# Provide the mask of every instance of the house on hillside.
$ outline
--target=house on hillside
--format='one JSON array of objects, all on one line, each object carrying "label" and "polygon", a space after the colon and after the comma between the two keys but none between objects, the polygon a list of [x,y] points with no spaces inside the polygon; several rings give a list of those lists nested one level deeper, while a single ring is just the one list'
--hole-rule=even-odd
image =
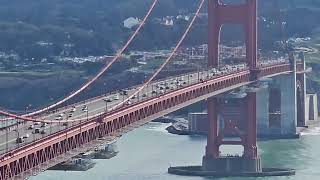
[{"label": "house on hillside", "polygon": [[135,26],[139,24],[140,22],[138,18],[131,17],[127,18],[127,19],[123,21],[123,26],[126,28],[130,29]]}]

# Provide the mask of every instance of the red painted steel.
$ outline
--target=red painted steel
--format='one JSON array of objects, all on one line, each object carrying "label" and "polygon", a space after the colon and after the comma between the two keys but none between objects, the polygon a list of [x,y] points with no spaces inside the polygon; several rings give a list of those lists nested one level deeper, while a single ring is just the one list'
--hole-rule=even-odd
[{"label": "red painted steel", "polygon": [[208,128],[207,143],[206,152],[206,156],[208,157],[212,157],[217,158],[219,155],[219,148],[218,139],[217,139],[219,131],[218,130],[218,106],[217,99],[213,97],[207,100],[208,106],[208,124],[209,122]]},{"label": "red painted steel", "polygon": [[[223,76],[205,80],[196,84],[190,85],[165,94],[160,96],[150,98],[128,106],[119,107],[109,112],[99,114],[88,121],[65,130],[58,132],[29,144],[3,155],[0,159],[0,180],[8,179],[27,171],[60,156],[69,151],[101,137],[108,135],[137,122],[165,113],[170,112],[171,109],[184,103],[192,102],[199,97],[203,97],[211,93],[241,84],[253,82],[260,78],[278,75],[284,73],[288,73],[293,71],[292,66],[286,63],[267,66],[257,67],[257,26],[256,22],[257,10],[257,0],[247,0],[245,4],[239,5],[226,5],[220,4],[218,0],[209,0],[209,40],[208,44],[209,48],[208,63],[210,67],[219,65],[218,55],[220,32],[221,26],[226,23],[239,23],[244,25],[246,34],[246,42],[247,58],[250,70],[245,70]],[[248,99],[248,117],[247,134],[244,142],[239,143],[245,144],[245,156],[249,158],[257,158],[257,152],[256,143],[255,94],[250,93]],[[208,139],[207,154],[214,156],[220,155],[216,148],[220,143],[235,144],[239,142],[230,141],[218,142],[218,130],[217,121],[210,121],[217,119],[216,102],[210,98],[208,106],[214,111],[209,111],[210,127],[212,130]],[[51,108],[71,97],[79,93],[96,80],[94,79],[86,84],[70,96],[44,110]],[[23,117],[18,117],[14,115],[0,111],[0,114],[4,114],[8,116],[28,121],[40,121],[34,119]],[[95,78],[100,76],[108,67],[107,65]],[[155,0],[153,6],[149,11],[146,17],[148,17],[157,1]],[[187,33],[186,33],[178,44],[180,45]],[[239,131],[234,126],[232,131]],[[204,1],[201,1],[200,10]],[[192,27],[188,26],[187,32]],[[30,115],[40,113],[38,111]],[[53,121],[41,121],[50,123]],[[150,79],[146,84],[151,83]],[[141,91],[140,87],[137,92]],[[298,70],[301,67],[297,66]],[[194,18],[191,24],[193,24]]]},{"label": "red painted steel", "polygon": [[[248,81],[248,82],[257,80],[258,78],[269,77],[278,75],[292,72],[291,65],[287,63],[283,63],[281,64],[276,64],[272,65],[264,66],[259,67],[259,73],[257,74],[255,73],[253,74],[257,76],[257,78],[250,78]],[[39,122],[43,122],[51,124],[52,123],[58,123],[49,120],[45,120],[30,118],[22,116],[20,116],[0,110],[0,114],[4,116],[6,116],[17,119],[25,121]],[[302,66],[301,63],[297,63],[297,73],[301,72],[299,71],[304,71]],[[69,122],[77,122],[86,120],[86,118],[82,119],[72,120],[67,121]],[[97,116],[100,116],[104,114],[102,114],[97,114]],[[67,122],[65,121],[60,121],[60,123]],[[252,76],[253,72],[251,72],[250,77]]]},{"label": "red painted steel", "polygon": [[133,97],[137,96],[139,92],[140,92],[150,84],[153,80],[163,69],[172,59],[175,55],[176,52],[180,47],[182,43],[187,36],[188,34],[191,30],[200,12],[205,1],[206,0],[201,0],[199,5],[196,11],[194,16],[190,22],[184,33],[178,42],[173,50],[170,55],[164,62],[155,72],[146,82],[135,91],[132,95],[127,98],[122,102],[116,105],[113,109],[117,108],[121,106]]},{"label": "red painted steel", "polygon": [[112,60],[107,64],[91,79],[82,86],[77,90],[61,100],[49,106],[36,111],[31,113],[26,114],[23,116],[32,116],[37,115],[44,112],[54,108],[62,104],[70,99],[74,97],[86,89],[91,85],[105,73],[117,60],[121,57],[123,53],[128,47],[134,39],[139,33],[141,29],[144,25],[151,14],[155,7],[158,2],[158,0],[154,0],[142,21],[140,23],[138,27],[135,31],[130,37],[126,43],[120,50]]},{"label": "red painted steel", "polygon": [[[186,29],[184,33],[173,50],[170,55],[165,61],[156,71],[144,84],[137,88],[137,89],[134,93],[118,104],[111,108],[115,109],[121,106],[134,97],[151,83],[153,80],[162,70],[172,59],[182,43],[190,31],[201,10],[205,0],[201,0],[199,6],[196,11],[194,16]],[[22,116],[20,116],[9,113],[0,110],[0,114],[18,119],[21,119],[27,121],[33,121],[40,122],[53,123],[52,121],[44,120],[38,120],[31,118],[26,117],[26,115]],[[87,118],[74,120],[72,121],[82,121],[86,119]],[[41,109],[40,111],[34,112],[32,112],[37,114],[43,112]],[[51,109],[51,106],[49,106],[49,109]],[[157,2],[154,2],[154,6],[155,4]],[[57,103],[60,104],[58,103],[63,102],[61,101]],[[73,122],[69,120],[68,122]],[[65,99],[67,100],[69,97]],[[62,122],[64,121],[60,121],[60,123]],[[151,11],[150,9],[149,14]],[[51,105],[54,106],[56,105]]]},{"label": "red painted steel", "polygon": [[[250,82],[250,70],[245,70],[232,74],[214,78],[170,92],[161,96],[151,98],[133,105],[116,109],[112,112],[105,113],[94,118],[89,121],[66,130],[56,133],[25,146],[19,148],[2,156],[0,163],[0,179],[6,179],[39,165],[61,155],[66,152],[76,148],[97,138],[102,137],[122,128],[126,127],[134,122],[140,121],[159,113],[165,112],[173,107],[192,100],[210,93],[224,89],[238,84]],[[273,71],[262,70],[261,72],[267,76],[273,75]],[[291,66],[288,64],[281,68],[273,67],[276,71],[289,69],[285,66]],[[282,73],[287,73],[292,71],[279,71]]]},{"label": "red painted steel", "polygon": [[230,5],[222,4],[217,0],[209,0],[208,5],[208,25],[209,29],[208,40],[208,56],[209,66],[218,67],[219,65],[219,50],[220,34],[221,28],[223,24],[243,24],[246,36],[246,51],[247,59],[250,69],[257,69],[257,7],[257,0],[247,0],[245,4],[235,5]]},{"label": "red painted steel", "polygon": [[244,155],[246,158],[255,159],[258,157],[257,150],[257,135],[256,108],[256,93],[254,92],[250,92],[248,93],[247,102],[247,113],[248,117],[247,122],[247,127],[246,132],[247,130],[246,137],[246,141],[244,145]]}]

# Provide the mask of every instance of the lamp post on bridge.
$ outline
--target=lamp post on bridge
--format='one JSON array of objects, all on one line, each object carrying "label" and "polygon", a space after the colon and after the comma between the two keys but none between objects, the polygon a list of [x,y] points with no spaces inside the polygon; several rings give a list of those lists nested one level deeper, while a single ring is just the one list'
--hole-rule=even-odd
[{"label": "lamp post on bridge", "polygon": [[102,91],[106,90],[105,86],[106,88],[106,81],[105,83],[104,81],[103,86],[101,89],[101,97],[104,93],[105,97],[107,94]]},{"label": "lamp post on bridge", "polygon": [[[33,104],[28,104],[25,109],[25,114],[27,114],[30,107],[31,109],[32,105]],[[24,121],[23,120],[23,124],[26,124],[28,122]],[[18,125],[19,123],[19,119],[17,123]]]},{"label": "lamp post on bridge", "polygon": [[19,129],[14,129],[16,130],[12,130],[15,131],[17,133],[17,143],[18,149],[20,146],[20,138],[18,141],[18,137],[19,139],[20,137]]},{"label": "lamp post on bridge", "polygon": [[[108,112],[108,99],[103,99],[103,100],[105,103],[105,112]],[[87,112],[88,114],[88,111]]]},{"label": "lamp post on bridge", "polygon": [[86,116],[88,122],[89,112],[89,106],[87,109]]},{"label": "lamp post on bridge", "polygon": [[28,104],[25,108],[25,113],[27,114],[28,111],[31,106],[32,108],[32,104]]},{"label": "lamp post on bridge", "polygon": [[7,120],[5,125],[6,127],[6,152],[8,152],[8,121]]}]

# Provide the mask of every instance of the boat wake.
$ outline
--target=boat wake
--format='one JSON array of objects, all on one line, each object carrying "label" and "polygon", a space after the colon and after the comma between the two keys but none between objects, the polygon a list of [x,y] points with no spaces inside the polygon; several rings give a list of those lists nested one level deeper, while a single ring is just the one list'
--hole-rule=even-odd
[{"label": "boat wake", "polygon": [[313,136],[320,135],[320,127],[315,127],[313,128],[307,129],[301,132],[300,131],[300,135],[305,136]]},{"label": "boat wake", "polygon": [[170,123],[165,123],[151,122],[151,124],[150,122],[146,128],[146,130],[155,131],[161,132],[168,133],[166,129],[168,127],[172,124]]}]

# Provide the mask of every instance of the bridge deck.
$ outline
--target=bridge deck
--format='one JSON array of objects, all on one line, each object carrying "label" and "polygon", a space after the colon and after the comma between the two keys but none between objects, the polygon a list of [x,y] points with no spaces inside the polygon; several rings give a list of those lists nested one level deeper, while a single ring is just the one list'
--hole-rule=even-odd
[{"label": "bridge deck", "polygon": [[[140,97],[131,100],[132,104],[123,106],[111,111],[106,112],[106,103],[104,99],[118,96],[114,101],[107,103],[108,109],[113,107],[128,96],[117,93],[93,99],[85,103],[89,111],[87,112],[81,110],[84,104],[76,104],[76,110],[68,120],[72,121],[79,118],[89,118],[81,122],[75,122],[69,123],[66,127],[59,123],[51,126],[41,128],[51,132],[43,135],[39,134],[33,134],[32,137],[27,138],[25,143],[16,145],[15,141],[18,130],[20,132],[19,136],[32,131],[27,129],[30,123],[19,126],[17,130],[9,132],[7,136],[2,133],[1,135],[0,148],[3,155],[0,161],[0,180],[8,177],[12,177],[40,165],[69,151],[80,147],[83,145],[101,137],[117,132],[121,129],[128,127],[134,127],[156,118],[160,117],[176,110],[207,98],[230,90],[253,82],[251,79],[251,72],[246,69],[241,69],[233,68],[230,70],[226,70],[220,75],[217,73],[213,74],[211,70],[188,74],[177,77],[171,77],[165,80],[153,83],[141,92]],[[261,68],[258,77],[264,77],[282,74],[291,72],[289,64],[279,64]],[[40,117],[53,121],[58,114],[65,113],[69,113],[73,107],[68,107],[51,114]],[[133,88],[128,91],[129,96],[136,90]],[[159,86],[164,86],[164,90],[160,93]],[[157,88],[158,94],[152,93]],[[96,114],[102,114],[96,118]],[[13,150],[6,153],[5,152],[11,149]],[[7,138],[8,144],[5,142]]]}]

